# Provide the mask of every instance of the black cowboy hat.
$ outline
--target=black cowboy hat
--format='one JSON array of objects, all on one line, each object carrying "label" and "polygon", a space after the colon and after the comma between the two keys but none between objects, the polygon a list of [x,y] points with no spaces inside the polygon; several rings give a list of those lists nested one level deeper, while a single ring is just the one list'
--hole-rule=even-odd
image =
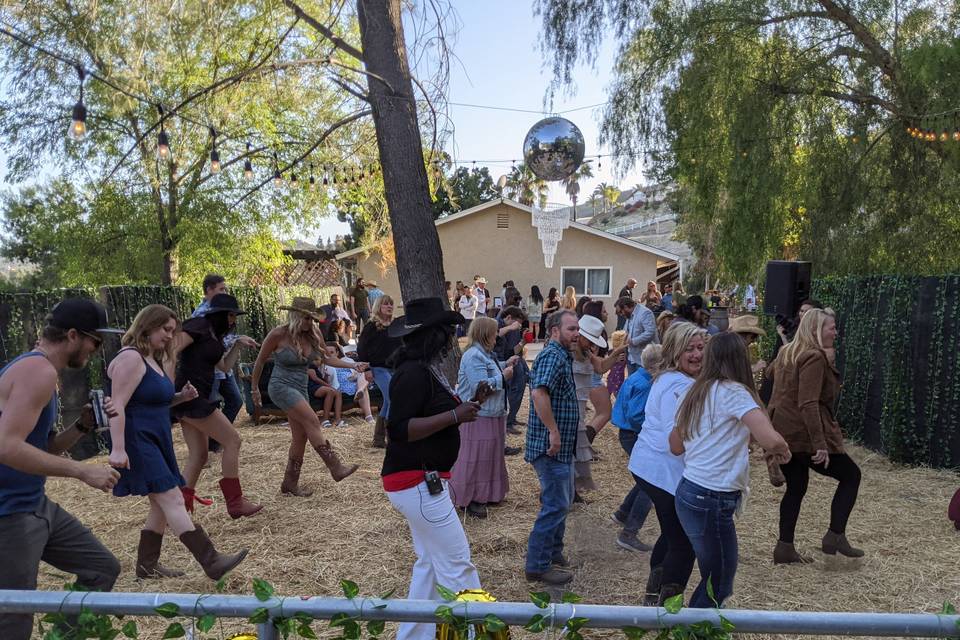
[{"label": "black cowboy hat", "polygon": [[388,336],[393,337],[401,337],[421,329],[433,326],[463,324],[466,320],[459,312],[451,311],[445,303],[438,297],[430,297],[411,300],[405,304],[406,315],[394,319],[388,327]]},{"label": "black cowboy hat", "polygon": [[210,301],[209,307],[203,311],[203,316],[207,316],[215,313],[224,312],[234,313],[236,315],[242,315],[247,313],[239,308],[239,304],[237,300],[234,296],[223,293],[214,296]]}]

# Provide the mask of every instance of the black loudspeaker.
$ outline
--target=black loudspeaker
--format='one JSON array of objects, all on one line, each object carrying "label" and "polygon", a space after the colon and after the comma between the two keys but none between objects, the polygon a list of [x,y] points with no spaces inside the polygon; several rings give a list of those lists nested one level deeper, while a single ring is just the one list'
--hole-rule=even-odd
[{"label": "black loudspeaker", "polygon": [[802,301],[810,297],[812,266],[811,262],[783,261],[768,261],[766,269],[766,282],[764,300],[764,313],[768,315],[780,315],[790,318],[795,316]]}]

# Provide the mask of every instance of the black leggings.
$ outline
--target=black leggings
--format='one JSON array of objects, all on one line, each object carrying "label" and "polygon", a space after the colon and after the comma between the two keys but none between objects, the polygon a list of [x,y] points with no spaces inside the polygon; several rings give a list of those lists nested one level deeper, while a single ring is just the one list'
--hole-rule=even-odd
[{"label": "black leggings", "polygon": [[682,588],[686,587],[694,566],[695,554],[687,536],[683,529],[676,512],[674,495],[634,475],[635,481],[653,502],[661,532],[651,553],[650,562],[651,571],[661,565],[663,569],[661,585],[678,585]]},{"label": "black leggings", "polygon": [[789,463],[780,465],[786,480],[786,491],[781,501],[780,508],[779,541],[793,544],[795,530],[803,499],[808,487],[809,468],[820,474],[838,480],[838,485],[831,504],[830,531],[844,536],[847,523],[856,501],[861,477],[860,469],[847,454],[829,454],[829,464],[826,468],[821,464],[813,464],[809,453],[794,453]]}]

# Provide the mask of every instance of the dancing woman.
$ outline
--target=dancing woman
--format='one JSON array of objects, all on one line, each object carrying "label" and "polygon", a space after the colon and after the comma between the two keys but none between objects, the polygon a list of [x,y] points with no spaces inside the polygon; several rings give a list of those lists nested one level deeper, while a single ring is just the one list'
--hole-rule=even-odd
[{"label": "dancing woman", "polygon": [[540,325],[540,333],[541,337],[545,342],[548,338],[545,326],[549,315],[557,311],[561,308],[561,299],[557,289],[555,287],[551,287],[548,292],[548,296],[544,302]]},{"label": "dancing woman", "polygon": [[[443,478],[449,478],[460,449],[459,425],[476,421],[480,403],[459,399],[437,366],[449,348],[454,334],[454,325],[465,322],[459,313],[446,310],[443,301],[439,297],[410,300],[406,306],[406,315],[392,323],[389,330],[392,337],[403,337],[403,346],[394,355],[396,366],[389,390],[393,406],[389,421],[390,434],[381,474],[384,489],[390,502],[408,523],[416,556],[407,597],[411,599],[440,600],[436,586],[441,585],[455,591],[480,588],[478,572],[471,560],[470,546]],[[400,623],[397,633],[398,640],[434,638],[436,632],[434,623]]]},{"label": "dancing woman", "polygon": [[646,402],[644,422],[632,451],[628,467],[634,476],[638,486],[653,502],[661,532],[650,557],[650,570],[646,590],[645,605],[650,606],[661,604],[672,596],[683,593],[692,571],[695,553],[677,515],[674,496],[683,474],[683,459],[670,453],[668,438],[674,427],[677,410],[684,396],[700,373],[706,334],[705,330],[689,322],[674,323],[663,336],[661,360],[651,364],[649,372],[655,377]]},{"label": "dancing woman", "polygon": [[229,515],[234,519],[254,515],[263,507],[244,498],[239,479],[239,453],[242,437],[216,405],[210,401],[215,367],[225,372],[233,369],[242,347],[256,348],[258,343],[246,336],[240,336],[228,351],[224,349],[223,340],[237,316],[246,313],[240,309],[236,298],[228,294],[216,294],[201,316],[191,318],[183,322],[180,332],[176,334],[174,352],[180,354],[174,388],[182,390],[187,383],[192,383],[199,395],[172,407],[171,413],[182,425],[184,439],[188,448],[188,458],[184,468],[185,484],[181,487],[187,511],[192,513],[196,497],[195,488],[208,454],[208,438],[212,437],[223,446],[221,465],[223,477],[219,484],[225,498]]},{"label": "dancing woman", "polygon": [[829,555],[841,554],[848,557],[861,557],[865,552],[851,546],[845,535],[847,522],[857,499],[861,476],[860,469],[845,451],[842,430],[834,415],[834,409],[841,385],[838,373],[831,360],[837,333],[834,315],[826,310],[810,309],[803,315],[793,341],[783,347],[766,373],[774,382],[769,409],[773,425],[788,443],[792,456],[789,463],[779,465],[786,480],[786,490],[780,505],[779,539],[774,552],[774,563],[808,563],[813,561],[799,554],[794,547],[794,534],[802,503],[808,486],[810,469],[821,475],[835,478],[839,482],[831,504],[829,528],[822,540],[822,552]]},{"label": "dancing woman", "polygon": [[313,492],[299,489],[299,480],[306,444],[308,440],[329,470],[334,481],[338,482],[355,472],[359,466],[343,464],[322,430],[320,420],[309,403],[307,367],[320,358],[337,366],[345,366],[361,371],[364,367],[359,362],[351,365],[336,358],[325,358],[323,339],[316,323],[322,319],[312,298],[295,297],[290,306],[282,306],[278,309],[288,311],[288,322],[271,330],[264,340],[251,375],[252,398],[257,407],[262,405],[259,383],[265,362],[273,355],[274,366],[268,386],[268,392],[273,403],[286,412],[291,431],[291,442],[288,453],[288,461],[281,487],[282,493],[306,497]]},{"label": "dancing woman", "polygon": [[750,464],[748,447],[751,436],[771,455],[784,462],[789,460],[790,454],[787,444],[770,423],[757,395],[744,341],[730,333],[722,333],[710,339],[704,352],[702,372],[685,396],[678,413],[675,426],[669,437],[671,452],[685,457],[682,479],[676,490],[675,503],[677,515],[694,549],[702,578],[690,599],[690,606],[700,608],[721,607],[732,592],[738,561],[738,543],[734,517],[749,491]]},{"label": "dancing woman", "polygon": [[[602,381],[602,375],[611,370],[614,365],[620,363],[625,368],[627,347],[625,343],[613,348],[597,348],[596,353],[590,353],[590,360],[592,367],[589,394],[589,400],[594,408],[594,415],[591,423],[586,424],[586,432],[591,445],[597,435],[608,423],[612,414],[612,407],[609,391]],[[584,305],[583,310],[585,316],[591,316],[606,324],[608,317],[602,301],[590,301]],[[605,329],[600,333],[606,343],[607,335]]]},{"label": "dancing woman", "polygon": [[184,572],[167,569],[159,564],[163,536],[167,525],[191,552],[210,578],[217,580],[240,563],[248,553],[246,548],[235,554],[219,554],[202,527],[194,523],[187,511],[180,487],[185,483],[177,464],[170,429],[170,407],[197,398],[198,392],[189,381],[175,394],[172,380],[174,336],[178,328],[178,321],[173,311],[163,305],[153,304],[141,310],[122,339],[122,347],[108,367],[113,405],[118,413],[110,419],[111,451],[108,462],[120,472],[120,480],[113,489],[114,496],[146,495],[150,505],[137,550],[136,573],[138,578],[180,577]]},{"label": "dancing woman", "polygon": [[357,341],[357,356],[359,360],[369,364],[374,381],[381,392],[383,399],[375,424],[373,442],[373,447],[382,448],[386,447],[386,423],[388,419],[391,405],[389,392],[392,373],[388,360],[401,343],[399,339],[389,335],[388,328],[393,320],[394,300],[388,295],[382,295],[373,303],[371,320],[365,325]]}]

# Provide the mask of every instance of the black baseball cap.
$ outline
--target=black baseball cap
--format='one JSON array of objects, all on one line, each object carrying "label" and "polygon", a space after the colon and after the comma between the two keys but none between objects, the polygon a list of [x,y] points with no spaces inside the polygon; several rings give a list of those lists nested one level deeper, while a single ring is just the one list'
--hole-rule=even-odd
[{"label": "black baseball cap", "polygon": [[50,313],[49,324],[65,330],[74,329],[81,332],[90,333],[94,332],[119,334],[125,331],[121,329],[108,327],[107,313],[105,308],[93,300],[82,298],[68,298],[55,305]]}]

